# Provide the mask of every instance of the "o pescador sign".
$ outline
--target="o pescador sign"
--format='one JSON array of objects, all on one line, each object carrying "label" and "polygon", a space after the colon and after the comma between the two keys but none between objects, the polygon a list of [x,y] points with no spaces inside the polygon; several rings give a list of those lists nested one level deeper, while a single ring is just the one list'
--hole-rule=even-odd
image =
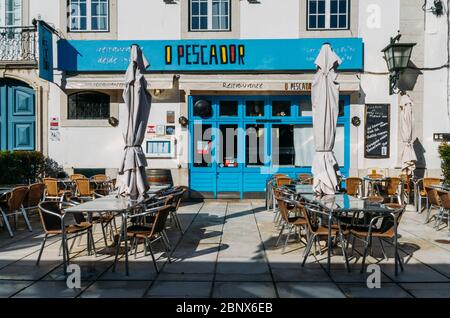
[{"label": "o pescador sign", "polygon": [[265,72],[284,71],[314,71],[316,67],[314,62],[323,44],[327,42],[331,44],[333,49],[343,60],[339,70],[359,71],[363,69],[363,43],[361,38],[316,38],[312,39],[226,40],[185,40],[163,41],[154,40],[144,41],[98,40],[58,40],[58,69],[69,72],[125,71],[129,63],[130,48],[132,44],[139,44],[150,64],[149,72],[196,72],[221,71],[228,72],[251,71]]}]

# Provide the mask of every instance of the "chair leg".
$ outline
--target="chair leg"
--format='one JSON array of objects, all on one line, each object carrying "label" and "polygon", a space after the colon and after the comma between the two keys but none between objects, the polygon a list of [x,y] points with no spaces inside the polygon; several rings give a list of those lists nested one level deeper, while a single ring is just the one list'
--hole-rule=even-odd
[{"label": "chair leg", "polygon": [[41,244],[40,250],[38,256],[36,264],[36,266],[39,266],[40,261],[45,245],[48,235],[49,234],[45,234],[44,238]]},{"label": "chair leg", "polygon": [[97,254],[95,244],[93,233],[91,228],[89,231],[90,238],[91,236],[90,242],[91,240],[91,247],[94,252],[94,256],[97,257]]},{"label": "chair leg", "polygon": [[438,228],[442,222],[443,216],[443,211],[442,207],[439,211],[439,213],[436,219],[435,226],[434,226],[437,230]]},{"label": "chair leg", "polygon": [[387,254],[386,253],[384,246],[382,241],[383,241],[380,237],[379,240],[381,248],[384,258],[384,259],[388,260],[389,259]]},{"label": "chair leg", "polygon": [[100,226],[102,231],[103,238],[104,240],[105,248],[108,247],[107,238],[107,234],[105,228],[107,225],[106,223],[106,225],[102,222],[100,222]]},{"label": "chair leg", "polygon": [[182,228],[181,223],[176,212],[172,212],[171,215],[177,228],[178,228],[181,234],[183,235],[183,233],[184,233]]},{"label": "chair leg", "polygon": [[9,222],[8,218],[5,212],[1,211],[2,216],[4,221],[4,223],[11,238],[14,236],[12,231],[11,226]]},{"label": "chair leg", "polygon": [[276,248],[279,244],[279,242],[283,233],[285,226],[283,223],[281,230],[280,230],[278,238],[276,243],[275,246]]},{"label": "chair leg", "polygon": [[119,251],[121,243],[123,236],[123,229],[121,229],[118,240],[116,246],[115,257],[112,269],[112,272],[115,272],[115,269],[118,258]]},{"label": "chair leg", "polygon": [[156,261],[153,251],[151,244],[151,242],[148,242],[148,246],[152,259],[156,272],[159,273],[159,271]]},{"label": "chair leg", "polygon": [[289,226],[289,230],[284,244],[282,251],[282,253],[284,253],[290,237],[292,230],[293,226],[292,228],[292,225],[287,225]]},{"label": "chair leg", "polygon": [[22,206],[21,211],[21,212],[23,216],[27,227],[30,232],[32,232],[32,228],[26,211]]},{"label": "chair leg", "polygon": [[315,241],[316,237],[314,234],[311,234],[305,251],[304,258],[302,264],[302,266],[303,268],[309,255],[314,241]]},{"label": "chair leg", "polygon": [[426,218],[425,219],[424,224],[428,224],[430,222],[431,218],[431,206],[429,206],[427,210]]},{"label": "chair leg", "polygon": [[368,252],[371,247],[371,241],[370,237],[368,237],[365,243],[365,248],[363,256],[361,271],[359,272],[363,273],[365,268],[365,263]]},{"label": "chair leg", "polygon": [[138,239],[136,236],[133,241],[134,245],[135,245],[134,256],[135,260],[137,257],[137,253],[138,243]]},{"label": "chair leg", "polygon": [[352,243],[351,256],[355,255],[354,254],[355,245],[356,241],[356,238],[353,234],[352,237]]}]

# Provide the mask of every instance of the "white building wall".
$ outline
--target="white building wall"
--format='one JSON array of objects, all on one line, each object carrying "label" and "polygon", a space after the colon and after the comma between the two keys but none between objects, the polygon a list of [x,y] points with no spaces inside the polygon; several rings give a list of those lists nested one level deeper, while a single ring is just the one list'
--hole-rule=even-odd
[{"label": "white building wall", "polygon": [[29,11],[30,25],[33,18],[39,18],[45,21],[57,29],[59,29],[59,18],[60,8],[63,4],[65,6],[66,1],[54,0],[29,0]]},{"label": "white building wall", "polygon": [[[241,38],[246,39],[266,39],[275,38],[279,39],[286,38],[298,38],[300,18],[299,0],[283,0],[281,5],[280,0],[266,0],[253,4],[246,1],[241,1],[240,8],[240,22]],[[302,22],[307,23],[302,16]]]},{"label": "white building wall", "polygon": [[[446,133],[450,132],[450,122],[448,110],[448,67],[444,67],[448,62],[449,54],[448,47],[449,43],[448,22],[446,15],[438,17],[430,12],[427,12],[425,18],[425,43],[424,68],[440,68],[435,70],[423,70],[424,82],[424,103],[423,118],[415,118],[423,121],[423,139],[424,154],[428,175],[435,176],[440,176],[441,172],[440,170],[441,160],[438,155],[437,149],[440,143],[433,141],[433,133]],[[432,6],[432,1],[428,0],[428,7]],[[447,12],[447,3],[445,3],[446,9]]]},{"label": "white building wall", "polygon": [[180,16],[180,9],[181,5],[179,3],[171,4],[167,4],[163,1],[131,0],[118,0],[118,40],[143,40],[180,39],[181,35]]},{"label": "white building wall", "polygon": [[[389,96],[389,79],[386,62],[381,51],[389,42],[391,36],[395,36],[400,27],[399,19],[400,15],[400,0],[359,0],[359,31],[358,36],[363,38],[364,42],[364,55],[365,73],[361,75],[361,89],[359,102],[352,106],[352,116],[359,116],[362,120],[362,124],[358,127],[352,126],[352,136],[358,136],[352,139],[352,150],[353,158],[357,157],[357,167],[360,169],[374,168],[391,169],[398,166],[397,160],[398,152],[397,142],[398,130],[397,126],[398,116],[398,95]],[[364,158],[364,120],[365,104],[372,104],[390,104],[391,108],[390,112],[391,116],[390,145],[390,158],[386,159],[370,159]],[[352,168],[356,168],[354,164],[352,162]],[[360,171],[359,174],[364,174],[364,171]]]}]

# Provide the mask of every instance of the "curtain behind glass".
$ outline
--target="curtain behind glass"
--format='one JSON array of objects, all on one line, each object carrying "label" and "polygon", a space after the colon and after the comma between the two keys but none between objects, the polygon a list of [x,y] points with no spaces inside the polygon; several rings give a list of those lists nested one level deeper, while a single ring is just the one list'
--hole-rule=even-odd
[{"label": "curtain behind glass", "polygon": [[313,160],[315,152],[314,143],[313,133],[313,129],[312,125],[296,125],[294,128],[294,139],[295,161],[295,167],[311,167]]}]

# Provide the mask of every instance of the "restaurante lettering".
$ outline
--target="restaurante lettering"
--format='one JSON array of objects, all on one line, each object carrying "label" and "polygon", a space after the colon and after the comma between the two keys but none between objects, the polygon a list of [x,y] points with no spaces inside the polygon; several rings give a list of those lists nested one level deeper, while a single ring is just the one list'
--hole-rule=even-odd
[{"label": "restaurante lettering", "polygon": [[191,45],[179,45],[175,46],[169,45],[165,46],[165,61],[166,65],[171,65],[175,62],[179,65],[207,65],[230,64],[245,65],[245,45],[238,45],[234,44],[228,45],[218,45],[214,44],[210,45],[205,45],[193,44]]}]

